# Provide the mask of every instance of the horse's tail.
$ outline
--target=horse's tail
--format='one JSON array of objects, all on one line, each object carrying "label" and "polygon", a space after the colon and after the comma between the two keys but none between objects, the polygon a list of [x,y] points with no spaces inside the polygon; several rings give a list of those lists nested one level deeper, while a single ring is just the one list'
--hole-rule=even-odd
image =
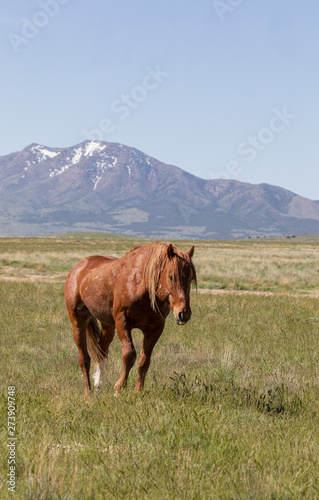
[{"label": "horse's tail", "polygon": [[86,340],[88,352],[90,357],[94,363],[99,363],[106,358],[106,353],[102,349],[99,343],[101,336],[101,332],[97,320],[92,316],[89,320],[86,330]]}]

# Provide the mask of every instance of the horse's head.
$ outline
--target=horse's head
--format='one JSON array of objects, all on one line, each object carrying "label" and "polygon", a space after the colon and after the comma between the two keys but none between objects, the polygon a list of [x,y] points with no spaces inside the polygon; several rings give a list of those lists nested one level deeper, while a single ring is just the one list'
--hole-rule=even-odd
[{"label": "horse's head", "polygon": [[174,315],[175,320],[178,325],[184,325],[191,319],[190,296],[191,283],[194,281],[196,284],[196,272],[192,260],[194,252],[194,245],[189,251],[185,253],[179,250],[171,244],[169,244],[166,251],[167,253],[165,262],[159,280],[156,294],[160,300],[169,301],[170,308]]}]

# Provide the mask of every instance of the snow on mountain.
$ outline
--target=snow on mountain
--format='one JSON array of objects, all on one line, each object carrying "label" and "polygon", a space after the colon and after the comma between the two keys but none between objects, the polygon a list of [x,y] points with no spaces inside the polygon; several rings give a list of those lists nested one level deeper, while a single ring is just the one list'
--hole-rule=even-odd
[{"label": "snow on mountain", "polygon": [[49,158],[53,158],[60,154],[60,152],[57,152],[39,145],[35,145],[30,148],[30,152],[34,155],[34,159],[33,163],[39,163],[48,159]]},{"label": "snow on mountain", "polygon": [[96,152],[100,152],[104,150],[106,146],[96,141],[85,142],[85,150],[84,155],[87,156],[91,156]]},{"label": "snow on mountain", "polygon": [[[78,145],[61,151],[56,151],[37,144],[26,149],[30,155],[29,159],[25,160],[25,164],[24,171],[27,171],[29,167],[41,163],[46,163],[48,166],[48,176],[51,178],[62,175],[68,170],[78,165],[82,162],[86,163],[86,171],[91,175],[92,187],[95,190],[99,181],[102,177],[103,173],[116,166],[118,160],[117,156],[107,154],[105,151],[107,145],[96,141],[86,141]],[[60,154],[59,162],[54,161],[54,167],[52,167],[52,159],[57,157]],[[94,158],[93,164],[87,165],[87,160],[91,161]]]},{"label": "snow on mountain", "polygon": [[79,163],[80,160],[82,156],[82,148],[80,147],[76,148],[74,148],[74,151],[75,153],[71,161],[73,165]]}]

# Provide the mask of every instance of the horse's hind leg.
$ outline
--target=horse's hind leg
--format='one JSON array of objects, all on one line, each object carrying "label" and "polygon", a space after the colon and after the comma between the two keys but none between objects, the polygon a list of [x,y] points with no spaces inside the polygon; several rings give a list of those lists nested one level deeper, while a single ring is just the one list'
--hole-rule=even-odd
[{"label": "horse's hind leg", "polygon": [[95,363],[95,371],[93,375],[94,383],[94,387],[98,388],[103,385],[105,377],[105,369],[106,361],[108,354],[109,347],[114,337],[115,332],[115,328],[116,327],[102,324],[101,327],[101,338],[99,344],[101,349],[105,354],[105,358],[99,362]]},{"label": "horse's hind leg", "polygon": [[90,367],[90,357],[88,353],[86,339],[86,332],[87,324],[89,317],[77,317],[73,310],[70,314],[70,311],[69,314],[72,326],[74,339],[78,349],[79,353],[79,361],[80,365],[83,375],[85,383],[85,397],[86,397],[91,388],[89,375]]}]

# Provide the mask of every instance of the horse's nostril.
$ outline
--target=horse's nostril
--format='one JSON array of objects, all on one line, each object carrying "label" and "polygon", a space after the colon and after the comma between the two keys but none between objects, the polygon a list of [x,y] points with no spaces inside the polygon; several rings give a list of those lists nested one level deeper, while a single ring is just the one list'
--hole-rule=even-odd
[{"label": "horse's nostril", "polygon": [[184,317],[182,310],[181,313],[180,311],[178,315],[179,321],[183,321]]}]

